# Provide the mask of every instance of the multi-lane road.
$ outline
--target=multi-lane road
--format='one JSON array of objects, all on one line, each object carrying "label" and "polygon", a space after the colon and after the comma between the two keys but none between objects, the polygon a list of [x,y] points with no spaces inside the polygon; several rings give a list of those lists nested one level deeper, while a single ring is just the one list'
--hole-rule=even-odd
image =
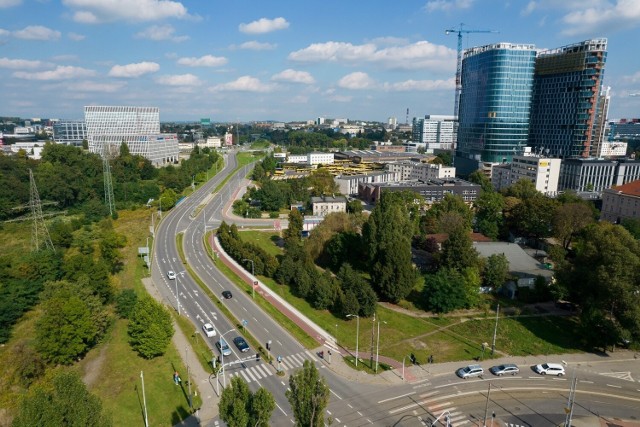
[{"label": "multi-lane road", "polygon": [[[488,383],[492,384],[490,414],[495,412],[497,418],[516,425],[545,426],[557,425],[557,419],[564,420],[563,407],[566,403],[570,382],[566,379],[544,378],[524,370],[519,376],[499,379],[487,377],[464,381],[447,372],[432,375],[409,384],[398,381],[383,385],[353,382],[327,368],[327,364],[311,351],[304,348],[285,330],[259,308],[247,293],[235,287],[216,267],[207,253],[210,248],[205,246],[203,237],[207,231],[218,227],[223,217],[223,208],[241,186],[251,166],[242,167],[217,194],[212,191],[238,166],[233,152],[226,157],[224,169],[170,211],[155,230],[154,255],[152,262],[152,277],[158,289],[180,314],[189,318],[198,331],[204,323],[212,323],[217,331],[216,337],[206,338],[215,356],[219,354],[213,344],[222,333],[229,344],[232,354],[224,358],[225,364],[234,363],[225,368],[227,383],[233,375],[243,377],[253,389],[262,386],[273,392],[277,406],[271,421],[271,425],[288,425],[294,421],[285,393],[289,375],[302,365],[305,360],[310,360],[320,369],[332,392],[327,414],[336,425],[360,426],[375,425],[396,425],[411,426],[430,425],[429,421],[440,415],[448,415],[453,425],[476,425],[484,415]],[[576,416],[592,412],[629,418],[640,417],[640,382],[640,359],[636,362],[637,372],[630,372],[627,379],[604,377],[596,372],[579,370]],[[263,346],[271,340],[271,353],[274,357],[281,356],[282,363],[269,364],[255,359],[255,348],[243,354],[233,345],[232,338],[249,332]],[[183,249],[188,265],[239,321],[246,326],[244,332],[225,317],[187,272],[179,256],[176,239],[177,234],[182,234]],[[229,289],[234,296],[224,300],[221,293]],[[170,270],[177,273],[176,280],[170,280],[166,273]],[[285,372],[284,377],[275,374],[278,367]],[[624,397],[612,399],[613,394]]]}]

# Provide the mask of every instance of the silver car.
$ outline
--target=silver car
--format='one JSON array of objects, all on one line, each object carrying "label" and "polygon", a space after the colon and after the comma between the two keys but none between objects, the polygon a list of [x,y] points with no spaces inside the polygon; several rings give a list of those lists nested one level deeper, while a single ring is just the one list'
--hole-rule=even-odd
[{"label": "silver car", "polygon": [[465,367],[461,368],[456,371],[456,374],[461,378],[466,379],[470,377],[474,377],[483,375],[484,371],[482,367],[479,365],[475,364],[473,365],[469,365]]},{"label": "silver car", "polygon": [[505,374],[515,375],[519,373],[519,368],[514,364],[504,364],[502,365],[494,366],[490,368],[490,372],[495,375],[498,376],[507,375]]}]

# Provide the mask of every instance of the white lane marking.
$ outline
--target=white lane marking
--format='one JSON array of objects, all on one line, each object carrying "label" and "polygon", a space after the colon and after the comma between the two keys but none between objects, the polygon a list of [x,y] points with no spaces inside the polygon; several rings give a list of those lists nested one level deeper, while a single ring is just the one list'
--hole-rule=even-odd
[{"label": "white lane marking", "polygon": [[330,388],[330,392],[336,396],[339,400],[341,400],[343,399],[332,390]]},{"label": "white lane marking", "polygon": [[[257,381],[257,379],[260,379],[260,376],[255,373],[252,373],[251,370],[248,369],[243,371],[247,373],[254,381]],[[241,372],[243,372],[242,370]]]},{"label": "white lane marking", "polygon": [[353,406],[351,404],[347,404],[347,406],[351,409],[353,409]]},{"label": "white lane marking", "polygon": [[328,415],[332,415],[332,413],[328,410],[326,411]]},{"label": "white lane marking", "polygon": [[606,384],[607,386],[615,388],[622,388],[622,386],[607,384]]},{"label": "white lane marking", "polygon": [[416,393],[415,391],[413,392],[412,392],[397,396],[379,401],[376,403],[380,404],[393,400],[404,397],[412,395]]},{"label": "white lane marking", "polygon": [[243,377],[247,383],[251,382],[251,379],[243,372],[245,371],[240,371],[240,373]]},{"label": "white lane marking", "polygon": [[275,403],[278,408],[286,417],[287,415],[287,413],[276,403]]},{"label": "white lane marking", "polygon": [[361,417],[364,415],[359,411],[357,411],[357,414]]}]

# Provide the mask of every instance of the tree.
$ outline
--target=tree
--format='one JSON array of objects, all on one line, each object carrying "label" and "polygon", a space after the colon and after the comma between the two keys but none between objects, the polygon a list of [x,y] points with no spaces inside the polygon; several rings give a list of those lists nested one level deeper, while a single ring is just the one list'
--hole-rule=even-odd
[{"label": "tree", "polygon": [[483,192],[494,192],[494,190],[490,179],[480,170],[476,170],[469,175],[468,180],[473,183],[480,185]]},{"label": "tree", "polygon": [[347,204],[347,212],[350,213],[354,214],[358,214],[362,213],[363,209],[363,206],[361,201],[357,199],[356,199],[349,201]]},{"label": "tree", "polygon": [[253,395],[250,400],[250,407],[249,414],[250,418],[249,422],[249,426],[254,427],[268,427],[268,422],[275,408],[275,400],[273,396],[269,391],[262,387],[260,387]]},{"label": "tree", "polygon": [[503,285],[507,279],[509,271],[509,262],[504,254],[493,254],[488,257],[484,268],[483,277],[483,282],[484,286],[490,287],[497,289]]},{"label": "tree", "polygon": [[557,208],[553,217],[553,234],[562,242],[562,246],[565,250],[569,249],[573,238],[583,229],[588,225],[594,221],[591,210],[585,203],[569,203],[561,205]]},{"label": "tree", "polygon": [[150,359],[164,354],[174,332],[170,315],[164,307],[149,297],[139,298],[131,314],[128,329],[131,347],[141,356],[145,358]]},{"label": "tree", "polygon": [[459,227],[450,231],[447,240],[443,241],[440,261],[442,266],[452,269],[460,271],[468,267],[476,266],[478,261],[478,254],[474,247],[468,230],[462,227]]},{"label": "tree", "polygon": [[626,218],[621,221],[621,225],[633,236],[637,239],[640,239],[640,218]]},{"label": "tree", "polygon": [[521,178],[521,179],[503,191],[506,196],[510,196],[515,197],[521,200],[524,200],[528,198],[535,197],[541,194],[537,190],[533,182],[525,178]]},{"label": "tree", "polygon": [[406,297],[414,286],[417,276],[412,263],[411,254],[411,235],[407,231],[413,230],[413,226],[409,219],[408,214],[401,195],[391,192],[383,192],[382,196],[363,228],[363,239],[370,252],[371,279],[380,298],[394,303]]},{"label": "tree", "polygon": [[284,240],[293,240],[297,242],[301,241],[301,234],[303,230],[303,217],[299,210],[294,208],[289,212],[288,219],[288,228],[284,232]]},{"label": "tree", "polygon": [[335,183],[333,175],[327,169],[323,168],[319,168],[311,172],[309,179],[312,189],[312,194],[316,196],[329,195],[337,192],[338,188],[337,184]]},{"label": "tree", "polygon": [[495,240],[498,236],[503,223],[504,197],[499,193],[491,191],[482,191],[475,204],[476,208],[476,226],[479,232]]},{"label": "tree", "polygon": [[91,313],[85,301],[79,296],[71,293],[68,288],[63,287],[52,291],[52,295],[43,302],[43,312],[36,324],[36,347],[46,360],[55,364],[71,364],[79,357],[84,355],[95,343],[98,333],[97,329],[93,322]]},{"label": "tree", "polygon": [[113,422],[103,413],[101,401],[89,392],[77,373],[69,370],[55,369],[46,378],[31,387],[28,392],[20,402],[17,414],[13,421],[13,427],[52,426],[58,426],[81,427],[85,426],[104,427],[111,426]]},{"label": "tree", "polygon": [[230,427],[245,427],[249,425],[249,418],[251,392],[245,380],[238,376],[232,378],[230,386],[224,389],[220,398],[219,405],[220,418]]},{"label": "tree", "polygon": [[[551,225],[557,204],[555,200],[549,198],[539,193],[534,194],[536,195],[528,196],[515,206],[511,213],[510,224],[515,230],[523,235],[537,239],[544,237],[548,237],[551,233]],[[528,182],[521,180],[523,182]]]},{"label": "tree", "polygon": [[426,275],[424,279],[425,283],[423,290],[423,297],[425,308],[436,313],[446,313],[466,306],[467,302],[465,288],[465,280],[461,273],[455,270],[446,268],[443,268],[434,274]]},{"label": "tree", "polygon": [[289,388],[286,392],[286,396],[290,402],[296,422],[296,426],[315,427],[324,426],[324,413],[328,403],[330,391],[325,379],[319,375],[319,371],[311,361],[305,359],[302,369],[290,377],[289,382]]}]

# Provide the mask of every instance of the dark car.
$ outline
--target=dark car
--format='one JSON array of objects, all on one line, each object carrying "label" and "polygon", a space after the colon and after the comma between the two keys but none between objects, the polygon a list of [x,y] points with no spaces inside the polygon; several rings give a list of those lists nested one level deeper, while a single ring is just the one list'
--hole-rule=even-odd
[{"label": "dark car", "polygon": [[226,290],[222,292],[222,296],[226,299],[230,299],[232,298],[232,294],[231,291]]},{"label": "dark car", "polygon": [[500,376],[508,374],[515,375],[519,373],[519,368],[514,364],[504,364],[502,365],[494,366],[490,368],[490,372],[496,376]]},{"label": "dark car", "polygon": [[244,353],[249,351],[249,346],[245,339],[242,337],[238,336],[233,339],[234,344],[235,344],[238,349],[239,350]]}]

